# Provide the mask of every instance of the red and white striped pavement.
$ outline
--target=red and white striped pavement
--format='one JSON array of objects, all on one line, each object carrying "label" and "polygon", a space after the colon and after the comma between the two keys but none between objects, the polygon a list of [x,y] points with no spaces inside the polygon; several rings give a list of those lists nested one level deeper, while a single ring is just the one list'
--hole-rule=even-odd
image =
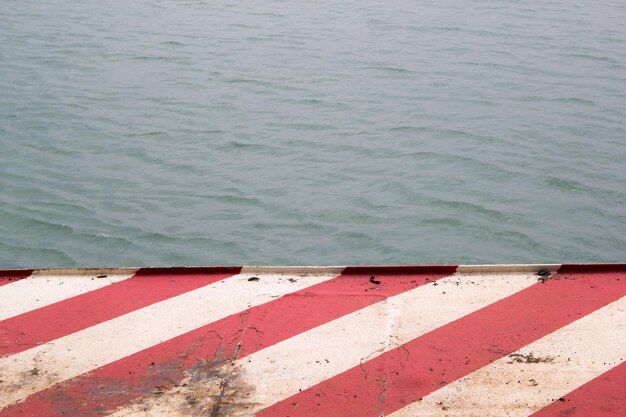
[{"label": "red and white striped pavement", "polygon": [[225,267],[0,271],[0,417],[88,416],[143,417],[169,416],[348,417],[523,416],[626,417],[626,265],[550,265],[351,267]]}]

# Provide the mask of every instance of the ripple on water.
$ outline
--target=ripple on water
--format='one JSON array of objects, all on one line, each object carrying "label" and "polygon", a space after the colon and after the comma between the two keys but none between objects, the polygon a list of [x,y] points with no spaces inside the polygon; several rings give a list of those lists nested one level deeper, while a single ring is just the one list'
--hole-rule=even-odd
[{"label": "ripple on water", "polygon": [[587,5],[562,1],[479,5],[446,0],[415,5],[399,3],[392,8],[380,2],[283,2],[278,9],[270,0],[250,3],[137,1],[116,5],[94,1],[81,8],[78,3],[14,2],[3,4],[0,43],[11,46],[0,51],[0,254],[0,268],[20,267],[194,264],[362,264],[623,261],[626,244],[626,145],[625,33],[622,5],[606,0]]}]

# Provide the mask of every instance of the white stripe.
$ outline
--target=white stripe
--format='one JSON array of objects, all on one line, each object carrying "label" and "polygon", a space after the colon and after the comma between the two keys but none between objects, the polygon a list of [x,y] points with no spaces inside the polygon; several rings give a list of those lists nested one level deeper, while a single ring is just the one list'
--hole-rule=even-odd
[{"label": "white stripe", "polygon": [[[447,416],[478,417],[501,416],[520,417],[530,415],[582,385],[621,363],[626,357],[626,296],[521,349],[497,361],[426,396],[422,399],[392,414],[393,417],[434,417]],[[526,363],[530,357],[530,362],[542,358],[540,363]]]},{"label": "white stripe", "polygon": [[35,270],[31,276],[0,287],[0,321],[48,305],[127,279],[134,275],[137,269],[115,269],[97,270],[90,269],[86,270]]},{"label": "white stripe", "polygon": [[[240,415],[229,409],[229,416],[252,415],[262,409],[377,356],[426,333],[537,283],[537,277],[529,273],[513,274],[492,273],[467,275],[458,274],[395,296],[330,322],[243,358],[216,371],[215,374],[238,375],[244,380],[243,384],[253,387],[245,398],[236,398],[246,404]],[[218,392],[223,380],[217,379],[198,381],[188,378],[181,385],[157,397],[146,399],[114,413],[114,417],[147,416],[152,417],[178,415],[186,406],[186,399],[198,392]],[[195,405],[200,409],[210,409],[210,403]],[[206,397],[200,401],[210,402],[211,398]]]},{"label": "white stripe", "polygon": [[[291,280],[292,274],[259,274],[243,273],[184,294],[177,296],[58,339],[46,344],[0,359],[0,376],[3,381],[0,399],[0,409],[38,391],[48,388],[56,383],[64,381],[175,337],[220,319],[274,299],[278,297],[336,277],[336,274],[303,274]],[[258,281],[247,281],[254,275],[260,277]],[[30,372],[36,368],[38,373]]]}]

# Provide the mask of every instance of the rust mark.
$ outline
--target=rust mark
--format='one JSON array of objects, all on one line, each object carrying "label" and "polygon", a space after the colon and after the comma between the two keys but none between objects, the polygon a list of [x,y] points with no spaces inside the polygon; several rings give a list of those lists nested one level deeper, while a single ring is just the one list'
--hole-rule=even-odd
[{"label": "rust mark", "polygon": [[510,354],[507,356],[513,360],[507,363],[511,364],[515,362],[520,363],[548,363],[553,361],[555,357],[548,356],[540,357],[542,356],[535,357],[533,353],[531,352],[527,354],[515,353]]},{"label": "rust mark", "polygon": [[[221,335],[215,332],[220,341],[213,357],[206,357],[196,362],[183,373],[177,384],[158,387],[147,396],[135,404],[135,408],[151,415],[154,406],[158,407],[156,412],[159,416],[166,410],[168,416],[232,417],[249,415],[249,410],[257,404],[250,400],[255,389],[242,375],[241,367],[235,365],[242,348],[241,341],[237,343],[234,351],[227,354],[223,350],[222,343],[223,339]],[[240,315],[243,333],[249,328],[245,325],[250,311],[243,311]]]},{"label": "rust mark", "polygon": [[[168,416],[227,417],[248,415],[250,409],[257,404],[248,400],[254,392],[254,387],[247,382],[242,376],[239,367],[228,364],[225,365],[223,360],[212,360],[202,359],[184,373],[184,378],[171,388],[164,386],[155,387],[151,393],[135,404],[135,410],[141,410],[147,415],[152,415],[154,405],[161,411],[166,410]],[[158,401],[154,401],[158,397]]]},{"label": "rust mark", "polygon": [[185,385],[182,389],[184,400],[179,410],[180,415],[219,417],[223,417],[242,414],[253,405],[246,400],[255,389],[242,378],[237,368],[214,363],[202,360],[186,372]]}]

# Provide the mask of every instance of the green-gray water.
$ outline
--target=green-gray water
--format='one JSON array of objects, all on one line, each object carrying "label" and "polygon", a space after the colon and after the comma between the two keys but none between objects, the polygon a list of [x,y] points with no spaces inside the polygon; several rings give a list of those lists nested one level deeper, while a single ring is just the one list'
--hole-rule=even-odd
[{"label": "green-gray water", "polygon": [[626,261],[626,4],[622,0],[576,1],[470,1],[466,0],[398,1],[124,1],[1,1],[0,6],[0,264],[1,268],[126,265],[492,263],[525,262]]}]

